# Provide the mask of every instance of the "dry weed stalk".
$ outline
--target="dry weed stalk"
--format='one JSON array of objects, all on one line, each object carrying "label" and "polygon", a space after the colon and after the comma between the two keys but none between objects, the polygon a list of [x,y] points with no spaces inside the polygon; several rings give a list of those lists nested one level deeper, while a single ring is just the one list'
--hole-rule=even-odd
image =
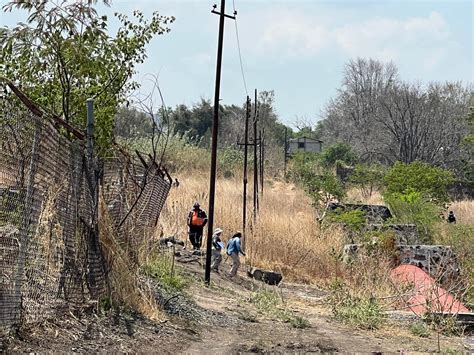
[{"label": "dry weed stalk", "polygon": [[[115,227],[103,198],[99,201],[100,207],[99,219],[100,237],[102,247],[107,264],[109,268],[109,278],[111,294],[111,299],[114,304],[121,304],[132,309],[137,310],[151,319],[158,320],[165,319],[164,315],[157,304],[151,288],[147,283],[141,282],[140,273],[141,260],[145,259],[144,251],[148,249],[144,246],[137,249],[141,251],[138,260],[132,257],[128,251],[126,246],[119,240]],[[143,237],[141,241],[146,242],[148,238]]]}]

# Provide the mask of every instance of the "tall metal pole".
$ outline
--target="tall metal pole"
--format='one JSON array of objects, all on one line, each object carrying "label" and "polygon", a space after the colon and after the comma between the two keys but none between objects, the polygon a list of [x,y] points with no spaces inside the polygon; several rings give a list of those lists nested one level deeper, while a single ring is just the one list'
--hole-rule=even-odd
[{"label": "tall metal pole", "polygon": [[[243,189],[243,231],[244,237],[246,234],[246,218],[247,218],[246,214],[247,186],[248,180],[247,172],[248,150],[248,133],[250,113],[250,99],[247,95],[246,110],[245,130],[244,133],[244,166]],[[244,238],[242,241],[246,240]]]},{"label": "tall metal pole", "polygon": [[260,163],[260,170],[261,190],[261,194],[263,198],[264,186],[264,175],[265,155],[265,128],[263,128],[260,141],[261,146],[260,148],[261,152]]},{"label": "tall metal pole", "polygon": [[210,285],[211,259],[212,240],[214,217],[215,192],[216,178],[217,152],[218,125],[219,115],[220,83],[221,79],[222,52],[223,50],[224,25],[225,13],[225,0],[221,0],[221,7],[220,11],[218,45],[217,56],[215,89],[214,106],[214,115],[212,131],[211,154],[211,165],[210,178],[208,218],[208,231],[206,249],[205,284]]},{"label": "tall metal pole", "polygon": [[259,166],[260,186],[260,193],[262,197],[263,195],[263,150],[263,137],[262,130],[260,130],[259,133]]},{"label": "tall metal pole", "polygon": [[285,127],[285,131],[284,148],[284,174],[286,177],[287,161],[287,151],[288,147],[287,146],[287,141],[288,129],[289,128]]},{"label": "tall metal pole", "polygon": [[254,225],[257,217],[258,201],[258,172],[257,149],[257,130],[258,108],[257,93],[257,89],[255,89],[255,100],[254,104],[255,108],[254,112],[253,129],[253,134],[254,152],[253,156],[254,162],[253,161],[254,178],[253,201],[253,205]]}]

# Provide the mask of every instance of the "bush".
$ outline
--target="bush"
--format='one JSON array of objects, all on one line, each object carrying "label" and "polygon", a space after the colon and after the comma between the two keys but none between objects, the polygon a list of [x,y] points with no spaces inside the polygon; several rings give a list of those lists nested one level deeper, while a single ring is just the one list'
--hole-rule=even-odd
[{"label": "bush", "polygon": [[321,152],[320,157],[321,164],[325,167],[332,167],[336,165],[336,163],[340,162],[349,165],[354,165],[357,161],[357,156],[352,150],[350,145],[342,143],[336,143],[326,148]]},{"label": "bush", "polygon": [[394,215],[393,222],[398,223],[412,223],[416,224],[420,234],[421,242],[426,243],[432,243],[436,225],[439,221],[439,209],[436,204],[429,201],[418,192],[409,191],[406,193],[395,193],[385,196],[385,200],[389,206],[393,215]]},{"label": "bush", "polygon": [[243,152],[237,150],[233,148],[226,147],[219,150],[217,157],[218,165],[218,171],[223,174],[224,177],[227,178],[234,176],[234,171],[242,169],[244,160],[243,156]]},{"label": "bush", "polygon": [[341,281],[336,281],[331,287],[331,294],[330,299],[334,316],[338,319],[346,323],[361,329],[373,330],[379,328],[385,318],[385,315],[382,308],[375,297],[358,297],[351,294],[348,290],[346,285]]},{"label": "bush", "polygon": [[420,193],[425,198],[437,199],[441,202],[447,200],[447,189],[454,181],[454,176],[450,171],[418,161],[408,164],[397,161],[384,177],[384,181],[387,195],[396,194],[406,194],[412,192]]},{"label": "bush", "polygon": [[303,153],[299,153],[294,156],[291,163],[290,172],[290,176],[294,182],[301,186],[312,200],[318,214],[321,216],[328,202],[333,198],[341,199],[345,195],[345,191],[344,187],[338,178],[331,172],[318,164],[318,158],[317,154]]},{"label": "bush", "polygon": [[165,289],[169,291],[180,291],[185,288],[188,284],[188,280],[184,277],[180,269],[175,266],[173,271],[171,262],[166,257],[162,256],[158,256],[144,266],[144,273],[149,276],[157,280],[163,287]]},{"label": "bush", "polygon": [[367,199],[372,196],[373,192],[381,189],[383,185],[384,174],[384,170],[381,166],[377,165],[367,165],[357,164],[353,172],[349,176],[349,182],[354,186],[360,189],[363,197]]},{"label": "bush", "polygon": [[343,211],[339,208],[334,211],[328,216],[328,221],[331,223],[342,223],[353,232],[360,232],[366,223],[366,216],[364,211],[358,210]]},{"label": "bush", "polygon": [[429,337],[430,335],[430,330],[428,326],[423,322],[421,321],[419,321],[414,323],[410,326],[410,330],[413,335],[421,337]]}]

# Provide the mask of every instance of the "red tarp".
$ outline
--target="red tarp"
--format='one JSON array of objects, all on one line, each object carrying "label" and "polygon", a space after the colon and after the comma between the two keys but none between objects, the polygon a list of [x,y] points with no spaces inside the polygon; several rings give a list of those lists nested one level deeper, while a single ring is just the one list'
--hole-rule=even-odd
[{"label": "red tarp", "polygon": [[438,285],[433,278],[417,266],[409,265],[400,265],[392,271],[391,275],[393,280],[401,284],[413,284],[412,294],[408,296],[407,305],[412,311],[418,315],[428,312],[453,313],[466,313],[471,312],[466,307],[447,291]]}]

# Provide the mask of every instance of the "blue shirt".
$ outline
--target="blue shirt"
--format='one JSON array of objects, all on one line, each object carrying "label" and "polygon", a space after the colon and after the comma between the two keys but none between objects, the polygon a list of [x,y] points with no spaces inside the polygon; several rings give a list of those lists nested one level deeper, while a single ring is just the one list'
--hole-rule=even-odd
[{"label": "blue shirt", "polygon": [[240,238],[233,238],[228,242],[227,249],[227,254],[229,255],[234,254],[238,254],[242,252],[241,249],[241,247]]}]

